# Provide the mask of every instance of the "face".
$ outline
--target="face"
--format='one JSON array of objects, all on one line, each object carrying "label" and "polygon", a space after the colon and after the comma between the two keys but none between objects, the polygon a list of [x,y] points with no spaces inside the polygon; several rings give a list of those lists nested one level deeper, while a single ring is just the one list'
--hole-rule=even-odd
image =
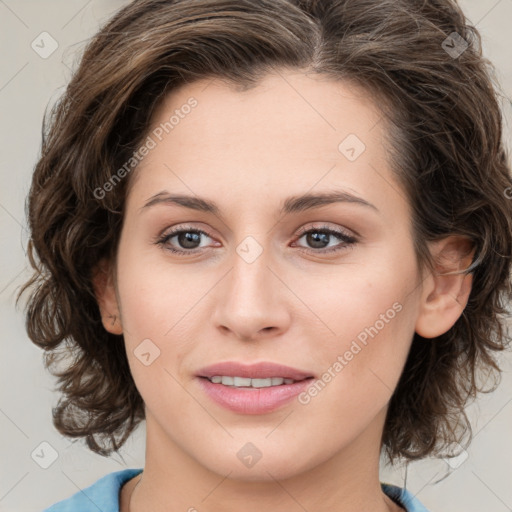
[{"label": "face", "polygon": [[[285,72],[266,76],[255,89],[239,93],[221,81],[199,81],[172,92],[153,117],[145,154],[129,191],[116,265],[117,302],[131,371],[146,406],[147,430],[162,449],[181,450],[210,471],[243,479],[284,478],[312,468],[349,450],[365,439],[379,441],[388,402],[401,374],[419,316],[421,286],[411,231],[411,211],[405,196],[390,168],[384,139],[386,124],[365,91],[316,75]],[[262,389],[253,387],[269,381],[251,381],[251,388],[234,388],[202,378],[206,366],[227,362],[245,365],[269,362],[299,370],[309,380]],[[241,457],[260,455],[264,464],[240,464]],[[244,369],[213,370],[214,375],[240,376]],[[277,378],[287,371],[271,368]]]}]

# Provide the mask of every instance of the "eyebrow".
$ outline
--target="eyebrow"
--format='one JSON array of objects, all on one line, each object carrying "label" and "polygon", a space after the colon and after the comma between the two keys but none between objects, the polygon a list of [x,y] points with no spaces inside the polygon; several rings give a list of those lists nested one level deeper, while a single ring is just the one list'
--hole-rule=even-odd
[{"label": "eyebrow", "polygon": [[[335,203],[351,203],[364,206],[379,212],[377,207],[364,199],[346,191],[331,191],[320,193],[311,193],[289,197],[284,201],[279,213],[280,215],[300,212]],[[214,202],[200,197],[180,194],[172,194],[164,190],[148,198],[150,199],[140,208],[141,212],[157,204],[172,204],[195,210],[213,214],[220,216],[220,209]]]}]

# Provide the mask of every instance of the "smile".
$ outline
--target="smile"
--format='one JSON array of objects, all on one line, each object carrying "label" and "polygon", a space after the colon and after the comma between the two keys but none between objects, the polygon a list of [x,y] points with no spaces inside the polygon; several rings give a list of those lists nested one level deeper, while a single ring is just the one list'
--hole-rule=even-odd
[{"label": "smile", "polygon": [[219,384],[226,386],[242,387],[265,388],[263,387],[279,386],[285,384],[293,384],[296,380],[281,377],[261,378],[253,378],[225,376],[213,376],[209,379],[212,383]]}]

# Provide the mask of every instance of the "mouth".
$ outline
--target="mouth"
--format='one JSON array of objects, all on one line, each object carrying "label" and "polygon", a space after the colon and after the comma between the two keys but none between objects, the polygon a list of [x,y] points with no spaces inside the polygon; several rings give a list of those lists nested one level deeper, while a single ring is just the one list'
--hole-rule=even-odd
[{"label": "mouth", "polygon": [[199,371],[197,375],[200,387],[207,396],[219,405],[235,413],[247,415],[268,414],[288,404],[298,395],[308,387],[315,376],[308,372],[294,368],[270,362],[262,362],[250,365],[228,361],[206,367]]}]

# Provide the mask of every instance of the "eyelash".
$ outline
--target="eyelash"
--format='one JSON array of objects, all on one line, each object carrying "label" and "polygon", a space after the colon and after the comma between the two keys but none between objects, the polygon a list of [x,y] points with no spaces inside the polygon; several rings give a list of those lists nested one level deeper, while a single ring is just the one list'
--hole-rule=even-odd
[{"label": "eyelash", "polygon": [[[357,238],[342,231],[335,230],[327,226],[322,226],[299,231],[297,240],[310,233],[322,233],[332,235],[340,239],[342,244],[333,248],[323,249],[309,249],[302,247],[299,248],[307,253],[324,254],[337,252],[351,248],[358,242]],[[201,251],[201,248],[197,248],[188,250],[177,249],[170,246],[166,243],[173,237],[182,233],[187,233],[191,232],[197,234],[201,234],[211,238],[208,233],[200,229],[185,226],[174,229],[162,236],[156,238],[154,243],[158,245],[163,249],[167,250],[175,254],[191,255]]]}]

